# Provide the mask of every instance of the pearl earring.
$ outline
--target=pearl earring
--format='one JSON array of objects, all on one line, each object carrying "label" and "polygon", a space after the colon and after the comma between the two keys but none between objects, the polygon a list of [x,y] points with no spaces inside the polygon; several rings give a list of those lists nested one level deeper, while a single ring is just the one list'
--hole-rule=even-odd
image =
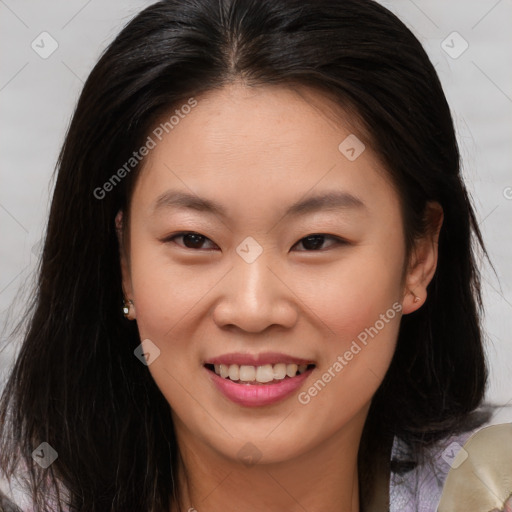
[{"label": "pearl earring", "polygon": [[130,311],[130,306],[134,304],[132,300],[131,299],[127,301],[125,299],[123,302],[123,312],[124,316],[128,318]]}]

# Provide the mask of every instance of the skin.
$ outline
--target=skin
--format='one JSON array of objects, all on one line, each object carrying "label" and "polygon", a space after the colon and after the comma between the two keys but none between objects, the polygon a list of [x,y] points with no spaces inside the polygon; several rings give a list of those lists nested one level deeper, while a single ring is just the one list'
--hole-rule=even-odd
[{"label": "skin", "polygon": [[[127,241],[120,236],[124,295],[133,301],[129,317],[137,320],[141,340],[150,339],[161,353],[147,368],[171,407],[181,455],[180,490],[184,510],[218,512],[359,510],[357,467],[357,450],[370,401],[386,373],[395,348],[401,315],[410,313],[422,306],[437,263],[437,239],[443,216],[428,234],[418,240],[410,260],[406,261],[398,194],[369,144],[356,161],[349,161],[337,147],[354,129],[348,117],[333,123],[333,104],[315,91],[272,86],[252,88],[236,82],[196,98],[199,103],[148,154],[131,199]],[[273,405],[249,408],[232,403],[214,388],[202,364],[206,359],[231,352],[280,352],[315,361],[316,368],[299,391],[307,390],[343,354],[362,331],[374,324],[396,302],[403,308],[306,406],[299,402],[297,393]],[[359,198],[365,206],[311,212],[296,218],[283,213],[295,201],[326,191],[345,191]],[[154,210],[156,198],[172,188],[220,202],[226,209],[226,217],[190,209],[166,207]],[[256,239],[263,252],[253,263],[247,263],[235,250],[248,235]],[[255,446],[260,460],[248,467],[241,462],[238,452],[247,442]],[[162,241],[181,231],[192,231],[207,238],[189,249],[183,237]],[[345,245],[326,236],[317,248],[302,244],[305,237],[319,233],[341,238]],[[116,219],[120,228],[123,221],[121,212]]]}]

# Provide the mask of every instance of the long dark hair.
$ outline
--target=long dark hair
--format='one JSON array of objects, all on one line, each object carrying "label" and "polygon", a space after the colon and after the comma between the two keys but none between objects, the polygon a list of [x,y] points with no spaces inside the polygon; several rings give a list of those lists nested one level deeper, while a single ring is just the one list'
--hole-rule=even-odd
[{"label": "long dark hair", "polygon": [[[51,495],[74,511],[165,511],[176,498],[176,470],[179,456],[169,406],[146,369],[132,352],[140,343],[136,325],[123,318],[119,249],[113,219],[120,208],[128,214],[129,201],[140,163],[109,187],[103,187],[146,140],[158,119],[192,97],[237,80],[254,87],[274,84],[310,87],[334,99],[357,119],[361,136],[380,157],[400,195],[408,255],[415,237],[428,229],[425,219],[427,201],[438,201],[444,210],[437,270],[429,286],[427,302],[417,311],[402,318],[397,347],[389,371],[374,397],[361,440],[359,466],[362,489],[371,485],[372,448],[394,435],[420,450],[450,432],[462,430],[483,399],[487,376],[480,321],[480,280],[475,261],[477,247],[485,250],[473,210],[459,171],[459,154],[450,111],[436,72],[418,40],[398,18],[373,0],[167,0],[152,5],[136,16],[107,48],[85,83],[59,158],[57,178],[34,299],[28,310],[26,335],[0,403],[0,466],[9,477],[20,463],[26,467],[28,483],[38,510],[48,510]],[[48,442],[59,454],[49,469],[41,469],[30,456],[39,443]]]}]

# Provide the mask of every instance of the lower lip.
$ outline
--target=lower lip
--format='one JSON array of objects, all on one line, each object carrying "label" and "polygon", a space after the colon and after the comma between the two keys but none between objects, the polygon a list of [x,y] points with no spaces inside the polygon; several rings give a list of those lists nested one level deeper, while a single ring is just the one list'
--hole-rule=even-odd
[{"label": "lower lip", "polygon": [[314,368],[308,369],[303,373],[291,378],[286,378],[282,380],[268,384],[240,384],[230,380],[221,377],[212,371],[205,368],[214,384],[221,393],[232,401],[242,406],[251,407],[263,406],[273,404],[286,398],[295,392],[309,376]]}]

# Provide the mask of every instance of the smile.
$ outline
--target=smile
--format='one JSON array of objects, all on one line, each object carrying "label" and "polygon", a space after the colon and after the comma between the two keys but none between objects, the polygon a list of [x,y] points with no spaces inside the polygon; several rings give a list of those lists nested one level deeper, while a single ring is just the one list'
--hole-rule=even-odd
[{"label": "smile", "polygon": [[231,364],[205,364],[206,368],[218,375],[224,379],[228,379],[234,382],[250,384],[265,384],[295,377],[302,374],[308,369],[314,367],[313,365],[290,363],[278,363],[274,364],[267,364],[258,366]]},{"label": "smile", "polygon": [[312,373],[316,366],[312,361],[295,357],[288,355],[269,352],[255,355],[237,353],[228,354],[207,360],[203,366],[215,389],[233,403],[246,407],[260,407],[280,402],[299,390],[305,381]]}]

